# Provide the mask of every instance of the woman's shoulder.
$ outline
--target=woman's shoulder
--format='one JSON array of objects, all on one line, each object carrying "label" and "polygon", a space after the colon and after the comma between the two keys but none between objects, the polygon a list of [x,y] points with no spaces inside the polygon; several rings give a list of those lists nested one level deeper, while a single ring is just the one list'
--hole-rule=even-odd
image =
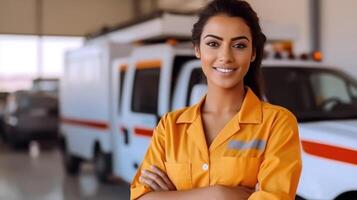
[{"label": "woman's shoulder", "polygon": [[187,106],[189,107],[184,107],[179,109],[173,110],[168,112],[167,115],[172,116],[178,116],[185,112],[186,111],[191,109],[195,107],[196,106]]},{"label": "woman's shoulder", "polygon": [[166,120],[177,122],[175,121],[181,121],[182,118],[191,117],[189,116],[196,115],[197,113],[197,105],[192,105],[194,106],[190,106],[174,110],[170,111],[167,113],[165,115]]},{"label": "woman's shoulder", "polygon": [[297,121],[295,115],[288,109],[282,106],[277,105],[269,103],[270,102],[262,102],[262,109],[263,115],[272,115],[276,117],[277,118],[287,118],[291,119],[295,121]]}]

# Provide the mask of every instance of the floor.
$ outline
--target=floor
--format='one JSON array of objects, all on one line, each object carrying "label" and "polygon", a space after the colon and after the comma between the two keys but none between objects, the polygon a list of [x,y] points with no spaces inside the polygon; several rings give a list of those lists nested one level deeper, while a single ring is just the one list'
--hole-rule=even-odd
[{"label": "floor", "polygon": [[55,147],[57,145],[42,143],[44,144],[32,143],[29,148],[15,149],[11,148],[0,141],[0,200],[75,200],[79,199],[88,200],[100,199],[101,200],[120,200],[129,199],[129,184],[119,181],[103,184],[97,182],[93,172],[93,168],[91,164],[86,164],[82,165],[80,176],[73,177],[67,176],[62,168],[61,155],[59,150]]}]

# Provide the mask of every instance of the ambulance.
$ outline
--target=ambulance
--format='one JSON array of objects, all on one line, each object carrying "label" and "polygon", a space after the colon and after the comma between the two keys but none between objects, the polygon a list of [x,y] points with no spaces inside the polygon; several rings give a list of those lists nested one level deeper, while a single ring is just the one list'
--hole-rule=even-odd
[{"label": "ambulance", "polygon": [[[83,47],[66,54],[64,75],[60,83],[61,144],[63,151],[63,162],[67,173],[71,175],[79,174],[81,162],[93,161],[98,179],[105,182],[110,177],[119,177],[127,182],[131,181],[146,152],[153,130],[161,116],[170,111],[194,104],[204,95],[207,89],[206,81],[200,68],[200,61],[195,58],[192,45],[189,41],[192,24],[197,20],[196,16],[162,12],[146,20],[122,27],[89,39]],[[287,107],[298,117],[302,148],[303,168],[297,199],[340,199],[357,198],[357,84],[355,80],[337,69],[318,62],[268,58],[263,61],[263,73],[265,80],[267,101]],[[270,32],[267,25],[265,29],[269,38],[277,38],[290,39],[291,34],[280,35],[276,28]]]}]

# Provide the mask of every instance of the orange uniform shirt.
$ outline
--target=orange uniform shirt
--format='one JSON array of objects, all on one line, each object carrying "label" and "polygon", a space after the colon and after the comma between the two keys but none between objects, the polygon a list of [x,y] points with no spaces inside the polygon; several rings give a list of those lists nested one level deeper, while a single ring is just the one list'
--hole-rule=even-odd
[{"label": "orange uniform shirt", "polygon": [[300,143],[296,118],[287,109],[260,101],[258,97],[248,88],[240,110],[224,127],[208,148],[205,139],[200,108],[204,102],[204,98],[196,105],[172,112],[163,116],[155,130],[147,153],[133,180],[131,187],[131,199],[136,199],[151,190],[138,181],[142,169],[151,170],[150,165],[155,165],[165,172],[178,190],[184,190],[215,185],[235,186],[239,185],[257,189],[248,199],[267,199],[271,200],[294,199],[301,171],[301,160]]}]

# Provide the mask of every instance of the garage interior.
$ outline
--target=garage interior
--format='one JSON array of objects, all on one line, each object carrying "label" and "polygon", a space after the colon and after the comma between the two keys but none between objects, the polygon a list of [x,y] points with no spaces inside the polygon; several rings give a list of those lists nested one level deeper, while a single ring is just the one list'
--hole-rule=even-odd
[{"label": "garage interior", "polygon": [[[9,144],[6,138],[5,117],[15,98],[19,98],[26,91],[37,91],[42,90],[48,92],[51,97],[30,97],[40,99],[36,105],[42,106],[46,105],[56,116],[56,120],[60,118],[60,110],[59,84],[65,73],[65,57],[68,52],[79,48],[96,38],[133,23],[142,21],[155,14],[166,11],[174,13],[194,15],[211,0],[54,0],[0,0],[0,118],[1,122],[0,157],[0,200],[50,200],[101,199],[105,200],[118,199],[130,199],[130,184],[118,177],[111,177],[104,183],[97,180],[93,163],[89,162],[82,165],[78,176],[67,175],[62,163],[64,158],[61,154],[61,141],[51,137],[44,140],[33,139],[23,144]],[[338,1],[334,0],[271,0],[267,1],[253,0],[247,0],[257,12],[262,22],[263,30],[268,31],[268,39],[272,49],[288,47],[297,57],[314,54],[327,65],[335,66],[346,74],[356,83],[357,77],[357,63],[355,59],[357,50],[357,33],[356,14],[357,1],[353,0]],[[59,129],[58,121],[50,121],[50,116],[44,121],[38,122],[44,127],[55,130]],[[346,148],[349,156],[357,156],[357,146],[351,147],[340,146]],[[356,159],[347,156],[346,160],[351,163],[350,168],[356,171]],[[340,199],[357,198],[357,185],[353,184],[352,195]],[[357,130],[344,128],[352,135]],[[17,123],[16,119],[10,118],[9,123]],[[352,95],[357,95],[357,91],[351,88]],[[350,141],[357,140],[357,135],[353,135]],[[285,47],[276,45],[276,41]],[[350,124],[357,123],[356,118]],[[41,115],[39,108],[36,114]],[[140,41],[134,45],[141,45]]]}]

